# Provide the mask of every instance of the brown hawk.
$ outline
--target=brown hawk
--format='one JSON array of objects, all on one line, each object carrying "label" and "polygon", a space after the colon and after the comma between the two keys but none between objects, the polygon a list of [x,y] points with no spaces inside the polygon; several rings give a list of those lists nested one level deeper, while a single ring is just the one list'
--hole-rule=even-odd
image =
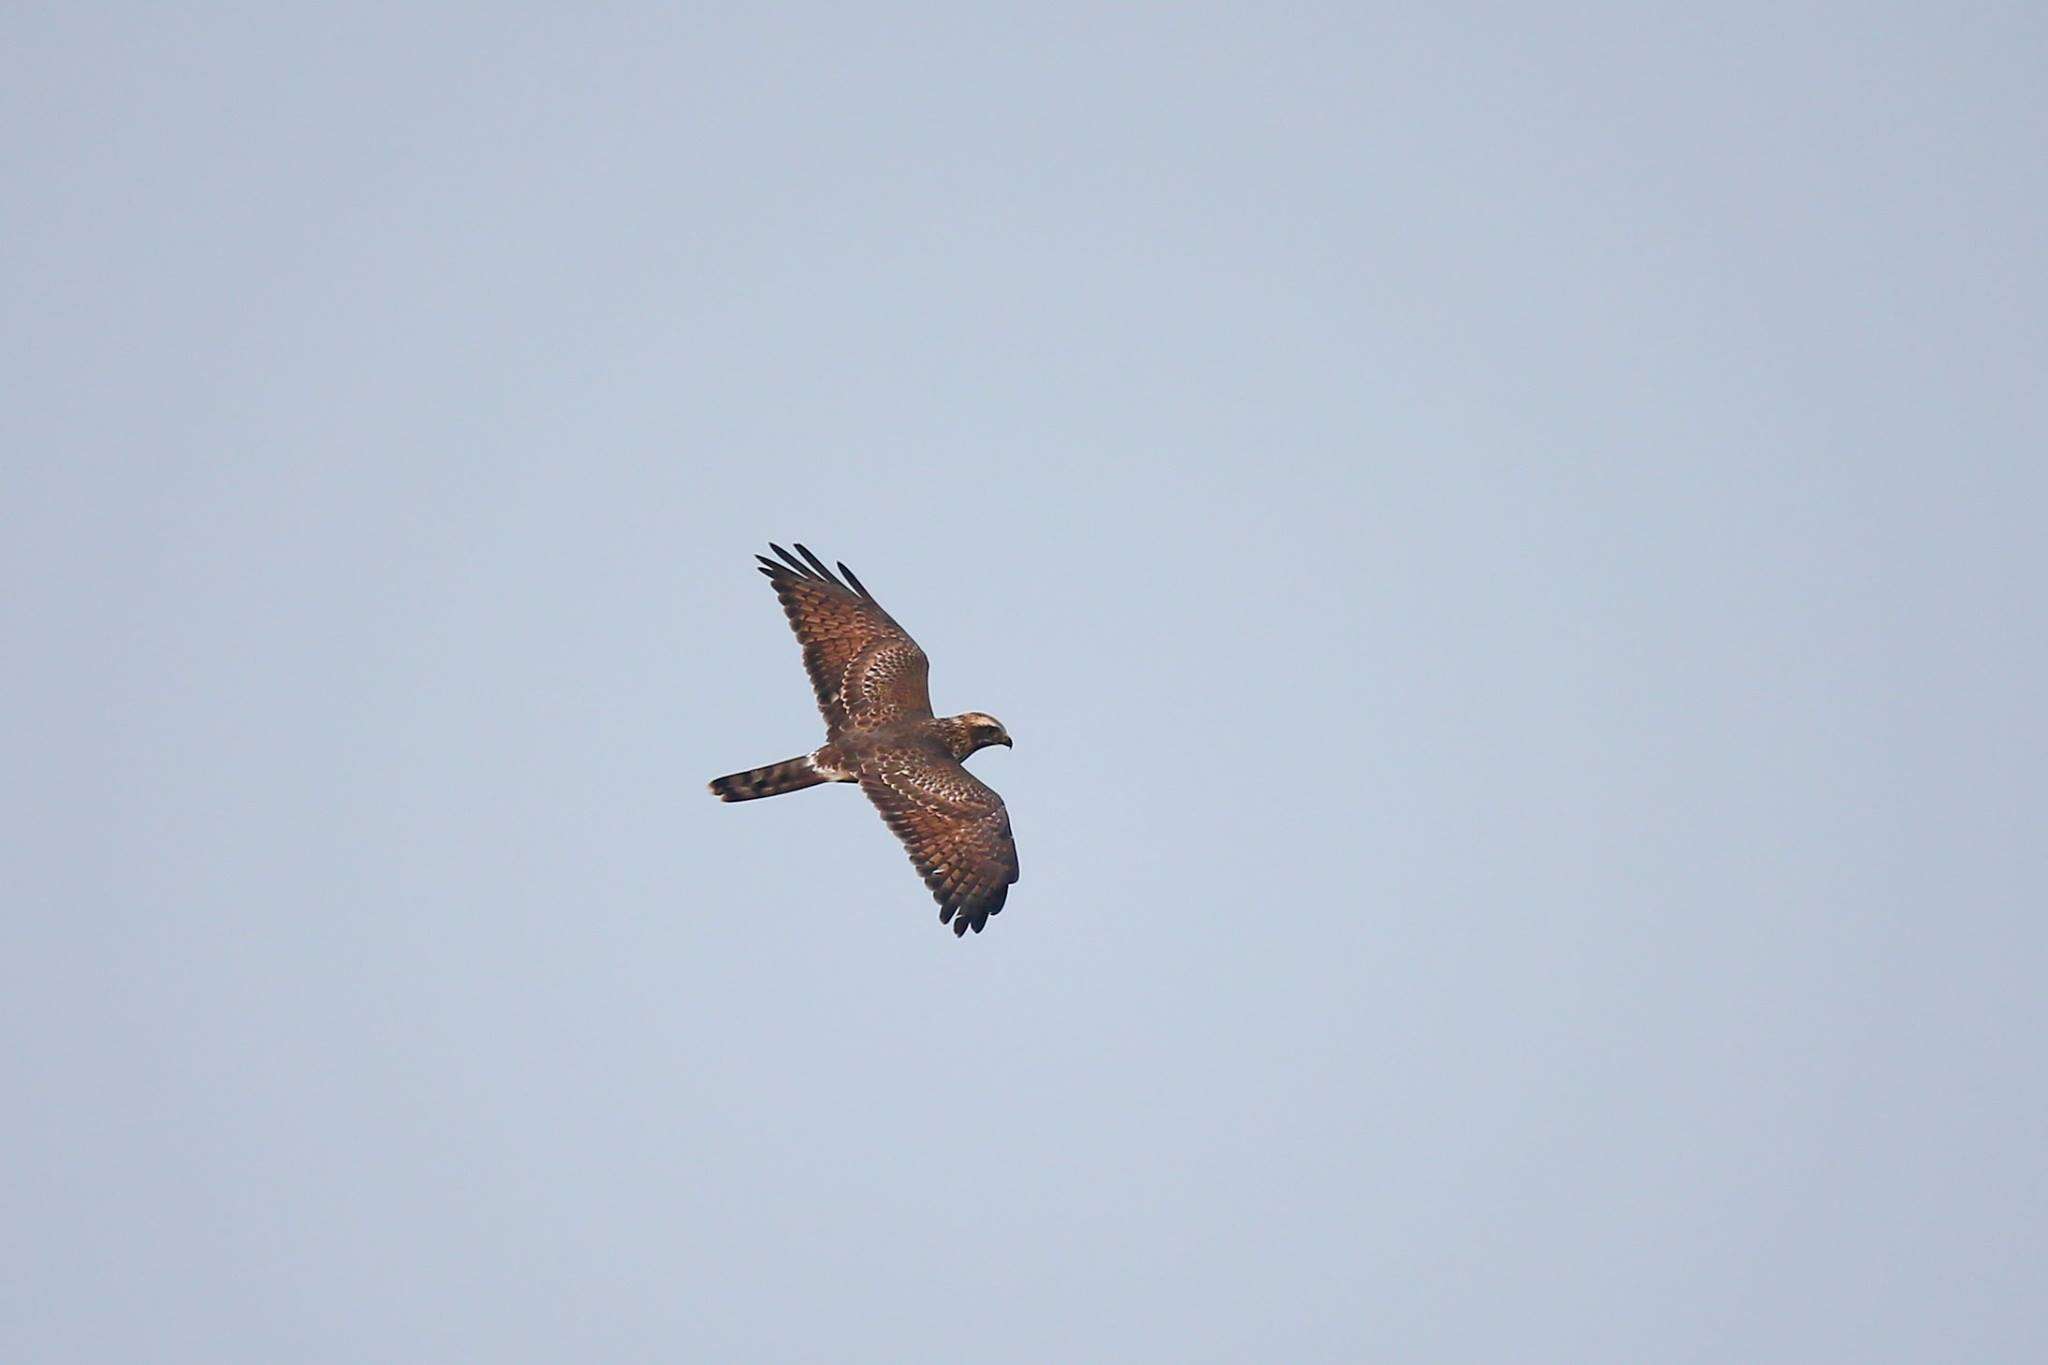
[{"label": "brown hawk", "polygon": [[981,712],[935,719],[928,696],[928,657],[842,563],[837,576],[799,542],[796,555],[771,543],[779,562],[757,555],[793,627],[828,730],[826,744],[808,755],[713,780],[709,790],[725,802],[747,801],[831,782],[858,782],[900,840],[940,905],[940,923],[950,923],[956,935],[983,930],[990,916],[1000,912],[1020,869],[1007,811],[999,795],[966,771],[961,761],[983,747],[1012,744],[1001,722]]}]

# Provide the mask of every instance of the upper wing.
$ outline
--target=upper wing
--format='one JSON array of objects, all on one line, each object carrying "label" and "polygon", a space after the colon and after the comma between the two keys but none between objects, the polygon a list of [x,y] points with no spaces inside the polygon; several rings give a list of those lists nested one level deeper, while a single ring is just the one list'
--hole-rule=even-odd
[{"label": "upper wing", "polygon": [[910,857],[940,905],[940,919],[961,936],[970,927],[978,933],[1004,905],[1010,885],[1019,879],[1019,863],[1006,809],[1000,797],[934,743],[882,750],[863,763],[859,774],[862,788],[906,847]]},{"label": "upper wing", "polygon": [[928,660],[920,647],[874,600],[852,572],[839,564],[843,582],[801,543],[796,546],[802,561],[778,545],[770,545],[782,562],[758,556],[802,646],[804,661],[830,732],[932,716],[928,690]]}]

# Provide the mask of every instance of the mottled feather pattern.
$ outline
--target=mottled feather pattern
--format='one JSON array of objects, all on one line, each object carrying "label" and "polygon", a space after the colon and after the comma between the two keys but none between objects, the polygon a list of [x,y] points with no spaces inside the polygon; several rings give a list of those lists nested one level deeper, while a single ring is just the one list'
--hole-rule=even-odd
[{"label": "mottled feather pattern", "polygon": [[879,719],[931,714],[927,695],[928,663],[922,649],[909,639],[894,640],[884,637],[867,646],[849,662],[841,677],[840,702],[855,724],[872,724]]},{"label": "mottled feather pattern", "polygon": [[711,787],[724,800],[747,800],[825,781],[857,781],[906,849],[956,935],[982,931],[1018,879],[1018,861],[1007,812],[1000,797],[963,767],[960,758],[990,744],[1011,743],[998,721],[978,712],[936,720],[929,705],[927,656],[842,563],[835,572],[800,543],[793,552],[771,544],[776,558],[757,556],[798,638],[828,734],[828,743],[809,757],[719,779]]},{"label": "mottled feather pattern", "polygon": [[837,576],[800,544],[801,559],[776,544],[771,546],[782,562],[759,556],[760,572],[769,577],[802,648],[804,662],[831,737],[849,728],[874,728],[897,719],[929,717],[928,662],[921,648],[874,600],[843,563]]},{"label": "mottled feather pattern", "polygon": [[990,916],[1001,911],[1011,885],[1019,879],[1019,867],[1007,812],[999,796],[937,746],[920,744],[880,751],[862,766],[860,784],[892,830],[902,840],[913,863],[939,903],[941,923],[951,923],[956,933],[981,932]]}]

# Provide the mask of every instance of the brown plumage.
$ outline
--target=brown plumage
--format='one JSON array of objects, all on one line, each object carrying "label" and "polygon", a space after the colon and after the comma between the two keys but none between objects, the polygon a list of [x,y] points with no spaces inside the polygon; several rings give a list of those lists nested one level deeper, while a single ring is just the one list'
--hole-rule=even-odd
[{"label": "brown plumage", "polygon": [[928,659],[913,639],[884,611],[850,570],[840,563],[837,575],[800,543],[796,555],[772,543],[777,560],[757,555],[796,633],[828,732],[826,744],[809,755],[713,780],[710,790],[727,802],[751,800],[829,782],[858,782],[903,844],[957,935],[984,930],[988,917],[999,912],[1020,872],[1008,816],[1000,796],[965,770],[961,761],[980,748],[1012,742],[1000,722],[979,711],[935,719],[928,695]]}]

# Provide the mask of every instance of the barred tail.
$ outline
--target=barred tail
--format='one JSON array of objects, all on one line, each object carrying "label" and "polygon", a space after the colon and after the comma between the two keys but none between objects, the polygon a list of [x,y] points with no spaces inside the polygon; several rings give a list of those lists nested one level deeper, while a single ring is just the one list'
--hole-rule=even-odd
[{"label": "barred tail", "polygon": [[720,777],[709,783],[709,790],[724,802],[736,802],[768,797],[806,788],[832,780],[817,770],[810,756],[806,755],[752,770]]}]

